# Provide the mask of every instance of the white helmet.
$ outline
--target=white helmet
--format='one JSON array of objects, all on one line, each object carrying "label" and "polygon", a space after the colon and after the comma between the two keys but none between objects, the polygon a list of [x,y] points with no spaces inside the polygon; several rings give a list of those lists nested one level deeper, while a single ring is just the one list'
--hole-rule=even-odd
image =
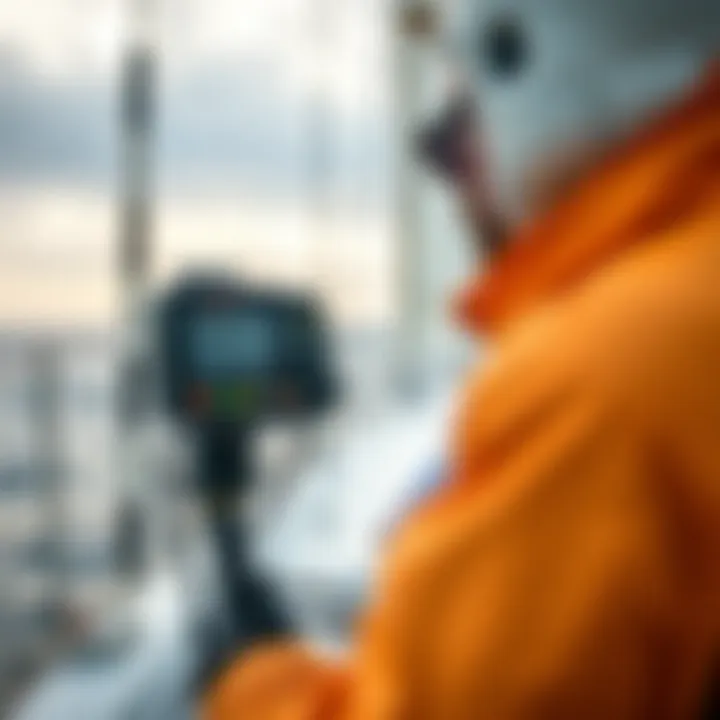
[{"label": "white helmet", "polygon": [[482,135],[487,156],[489,179],[497,205],[509,219],[520,221],[530,212],[524,190],[529,175],[555,154],[569,147],[600,148],[612,144],[682,96],[720,50],[720,0],[454,0],[450,30],[481,111]]}]

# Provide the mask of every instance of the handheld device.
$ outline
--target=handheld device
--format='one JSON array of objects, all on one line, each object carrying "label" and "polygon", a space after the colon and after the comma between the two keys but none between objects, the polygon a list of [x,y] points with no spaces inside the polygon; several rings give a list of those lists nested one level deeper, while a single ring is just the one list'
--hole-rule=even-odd
[{"label": "handheld device", "polygon": [[256,637],[285,633],[289,628],[268,586],[250,565],[246,534],[236,509],[252,478],[252,431],[266,420],[312,416],[331,406],[336,391],[331,365],[327,327],[318,303],[310,296],[254,286],[222,275],[185,277],[163,297],[158,309],[157,337],[161,374],[161,401],[167,414],[185,428],[194,445],[196,486],[205,507],[219,557],[222,581],[233,619],[236,646]]}]

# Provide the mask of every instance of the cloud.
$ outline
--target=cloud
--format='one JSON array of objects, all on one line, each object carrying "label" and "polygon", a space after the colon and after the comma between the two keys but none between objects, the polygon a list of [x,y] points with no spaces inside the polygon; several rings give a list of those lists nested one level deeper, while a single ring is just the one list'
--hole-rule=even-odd
[{"label": "cloud", "polygon": [[5,180],[105,184],[110,180],[114,165],[114,150],[113,96],[107,87],[77,84],[55,84],[32,75],[20,62],[9,62],[5,53],[0,71],[0,178]]},{"label": "cloud", "polygon": [[[250,194],[299,197],[313,187],[351,182],[363,200],[378,200],[386,151],[382,117],[376,110],[350,115],[327,98],[310,103],[269,70],[248,60],[233,63],[218,61],[198,66],[178,77],[160,76],[155,149],[160,184],[169,191],[191,191],[214,186],[237,187]],[[119,168],[119,88],[115,85],[77,78],[61,80],[34,73],[9,51],[0,52],[0,181],[53,183],[111,188]]]}]

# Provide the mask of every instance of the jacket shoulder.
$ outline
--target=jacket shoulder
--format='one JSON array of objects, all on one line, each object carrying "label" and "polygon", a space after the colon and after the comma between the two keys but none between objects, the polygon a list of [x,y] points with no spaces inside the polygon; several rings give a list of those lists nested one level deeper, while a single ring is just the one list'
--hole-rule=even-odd
[{"label": "jacket shoulder", "polygon": [[634,398],[646,401],[660,390],[680,386],[694,370],[700,382],[720,360],[720,254],[705,237],[671,234],[668,238],[639,248],[590,280],[558,312],[551,339],[568,357],[568,362],[585,365],[594,381],[627,404]]},{"label": "jacket shoulder", "polygon": [[573,292],[553,300],[516,324],[499,342],[486,367],[480,369],[471,380],[468,406],[493,416],[503,417],[503,423],[576,399],[594,402],[597,406],[618,409],[628,422],[643,422],[652,414],[668,413],[663,401],[681,396],[688,397],[720,364],[720,248],[714,260],[712,243],[696,242],[674,236],[663,242],[641,247],[604,269]]}]

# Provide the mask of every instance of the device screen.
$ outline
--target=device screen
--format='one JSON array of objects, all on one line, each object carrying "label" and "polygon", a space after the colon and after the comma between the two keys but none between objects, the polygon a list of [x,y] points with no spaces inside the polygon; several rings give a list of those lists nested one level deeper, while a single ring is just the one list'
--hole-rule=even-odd
[{"label": "device screen", "polygon": [[197,318],[190,334],[191,354],[196,371],[200,376],[212,378],[240,375],[245,376],[255,376],[263,374],[273,369],[277,348],[273,324],[261,315],[245,313],[225,313],[201,316]]}]

